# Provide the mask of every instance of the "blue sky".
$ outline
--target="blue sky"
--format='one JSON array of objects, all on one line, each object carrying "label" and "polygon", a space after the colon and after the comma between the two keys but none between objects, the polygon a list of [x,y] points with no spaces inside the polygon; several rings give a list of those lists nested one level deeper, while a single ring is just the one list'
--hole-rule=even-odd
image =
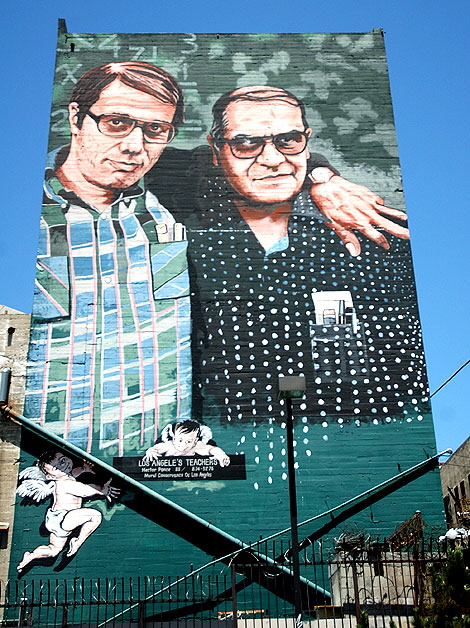
[{"label": "blue sky", "polygon": [[[0,303],[27,312],[31,310],[32,290],[41,202],[41,186],[45,162],[58,17],[66,18],[69,32],[367,32],[379,27],[384,30],[403,178],[431,391],[435,390],[470,357],[469,327],[470,321],[470,269],[468,216],[470,205],[467,188],[470,168],[469,97],[470,57],[468,47],[470,12],[468,2],[452,0],[445,3],[435,0],[391,1],[338,0],[333,2],[239,0],[232,4],[218,0],[152,1],[148,0],[54,1],[42,1],[4,2],[0,30],[0,51],[4,69],[0,119],[3,143],[0,159],[4,182],[1,255]],[[470,387],[470,365],[432,399],[438,449],[457,448],[470,434],[466,394]]]}]

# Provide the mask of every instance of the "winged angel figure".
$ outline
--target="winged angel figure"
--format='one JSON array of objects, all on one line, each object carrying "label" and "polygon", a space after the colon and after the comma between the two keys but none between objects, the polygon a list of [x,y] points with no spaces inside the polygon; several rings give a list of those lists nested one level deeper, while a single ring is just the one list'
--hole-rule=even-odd
[{"label": "winged angel figure", "polygon": [[71,459],[56,450],[48,450],[41,455],[36,466],[27,467],[19,473],[20,484],[15,492],[22,497],[28,497],[39,503],[52,496],[52,505],[47,509],[45,517],[45,526],[50,535],[48,545],[40,545],[30,552],[26,551],[17,567],[19,575],[28,564],[37,559],[56,557],[64,548],[68,539],[77,529],[79,534],[70,539],[66,556],[73,556],[88,538],[99,526],[102,520],[102,513],[93,507],[82,507],[83,499],[104,498],[110,501],[119,498],[120,490],[111,486],[111,480],[100,486],[85,484],[76,479],[82,472],[91,471],[91,467],[85,463],[82,467],[74,467]]}]

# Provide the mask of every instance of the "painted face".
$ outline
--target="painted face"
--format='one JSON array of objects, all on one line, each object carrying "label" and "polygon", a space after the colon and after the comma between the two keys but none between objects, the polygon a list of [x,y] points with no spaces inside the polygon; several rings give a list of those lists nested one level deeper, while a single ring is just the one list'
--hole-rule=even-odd
[{"label": "painted face", "polygon": [[[307,171],[307,161],[309,154],[307,149],[296,155],[285,155],[277,149],[273,142],[268,140],[259,156],[248,159],[240,159],[234,156],[229,145],[225,143],[220,150],[220,163],[228,181],[240,196],[256,203],[281,203],[293,198],[301,190]],[[226,112],[227,125],[225,131],[225,138],[234,140],[238,136],[248,136],[255,137],[276,135],[296,131],[305,131],[300,108],[284,102],[274,100],[265,102],[256,102],[236,101],[228,105]],[[307,130],[309,137],[311,130]]]},{"label": "painted face", "polygon": [[195,446],[198,440],[198,431],[186,432],[181,431],[181,429],[177,428],[174,435],[173,440],[173,445],[178,452],[182,454],[186,454],[191,453]]},{"label": "painted face", "polygon": [[58,452],[52,460],[44,465],[44,468],[47,474],[55,477],[63,474],[67,475],[71,474],[73,467],[73,463],[71,459],[65,456]]},{"label": "painted face", "polygon": [[[81,177],[89,184],[109,190],[118,190],[127,188],[136,183],[157,161],[166,145],[145,141],[141,127],[136,126],[128,136],[119,138],[110,137],[100,132],[95,120],[86,114],[81,129],[76,125],[78,106],[71,102],[69,119],[73,137],[71,153],[69,159],[73,161],[72,165]],[[91,106],[90,111],[95,117],[105,114],[121,114],[140,121],[149,122],[157,120],[171,123],[175,110],[175,106],[163,103],[153,96],[127,86],[116,80],[102,91],[98,100]]]}]

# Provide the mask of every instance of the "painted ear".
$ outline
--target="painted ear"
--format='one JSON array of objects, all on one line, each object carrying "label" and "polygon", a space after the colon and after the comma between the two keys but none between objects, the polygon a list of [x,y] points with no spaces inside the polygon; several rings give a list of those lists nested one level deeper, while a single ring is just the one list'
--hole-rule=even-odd
[{"label": "painted ear", "polygon": [[162,441],[164,442],[168,442],[173,440],[174,434],[173,428],[173,424],[169,424],[162,430],[161,437]]},{"label": "painted ear", "polygon": [[[312,134],[312,130],[311,128],[307,128],[306,130],[307,136],[307,143],[309,139],[310,140]],[[306,158],[309,159],[310,155],[308,148],[308,143],[306,149]]]},{"label": "painted ear", "polygon": [[212,438],[212,431],[208,426],[202,425],[201,425],[199,430],[200,436],[200,440],[205,444],[207,444]]},{"label": "painted ear", "polygon": [[219,151],[215,144],[211,135],[208,135],[206,138],[209,145],[212,151],[212,161],[214,166],[220,166],[220,156]]},{"label": "painted ear", "polygon": [[79,107],[76,102],[71,102],[68,107],[68,117],[70,128],[72,134],[76,134],[79,130],[78,123],[78,117]]}]

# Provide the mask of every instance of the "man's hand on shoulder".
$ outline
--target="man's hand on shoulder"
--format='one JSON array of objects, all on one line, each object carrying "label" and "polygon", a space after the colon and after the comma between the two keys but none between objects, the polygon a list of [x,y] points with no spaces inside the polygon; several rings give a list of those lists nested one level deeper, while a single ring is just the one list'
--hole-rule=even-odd
[{"label": "man's hand on shoulder", "polygon": [[361,251],[361,245],[353,230],[357,231],[388,251],[390,246],[385,236],[377,229],[382,229],[391,234],[400,238],[409,239],[409,232],[407,228],[399,225],[386,217],[391,217],[406,221],[406,214],[399,210],[385,206],[383,199],[364,186],[353,183],[337,175],[327,168],[314,168],[309,177],[313,184],[310,189],[310,196],[320,210],[328,220],[325,224],[335,232],[345,245],[351,256],[358,256]]}]

